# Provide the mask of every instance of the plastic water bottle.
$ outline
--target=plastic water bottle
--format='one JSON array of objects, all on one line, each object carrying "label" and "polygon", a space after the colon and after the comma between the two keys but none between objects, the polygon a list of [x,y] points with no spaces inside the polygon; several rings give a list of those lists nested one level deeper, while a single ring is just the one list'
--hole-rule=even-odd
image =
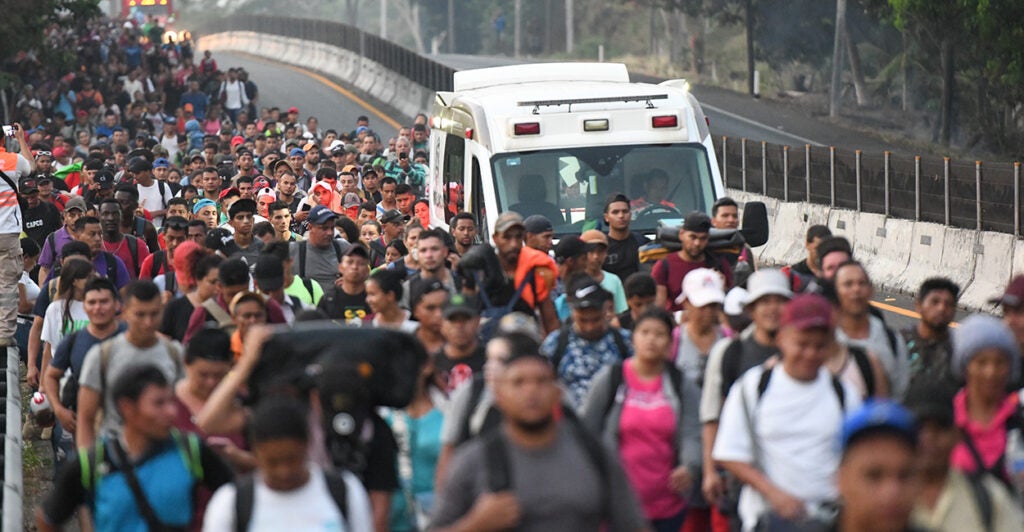
[{"label": "plastic water bottle", "polygon": [[46,395],[40,391],[36,391],[32,396],[30,402],[30,410],[37,423],[40,427],[50,426],[54,420],[54,413],[51,405]]},{"label": "plastic water bottle", "polygon": [[1008,475],[1013,485],[1016,489],[1018,497],[1024,496],[1024,435],[1019,427],[1009,431],[1007,435],[1007,443],[1005,461]]}]

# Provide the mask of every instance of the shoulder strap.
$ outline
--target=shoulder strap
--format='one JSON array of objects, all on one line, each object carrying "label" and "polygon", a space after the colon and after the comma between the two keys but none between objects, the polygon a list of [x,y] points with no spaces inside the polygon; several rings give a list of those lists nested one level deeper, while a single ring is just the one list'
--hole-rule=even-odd
[{"label": "shoulder strap", "polygon": [[126,240],[127,238],[127,243],[132,259],[136,276],[137,277],[139,276],[141,268],[138,258],[138,239],[131,235],[125,235]]},{"label": "shoulder strap", "polygon": [[298,243],[299,250],[298,254],[299,256],[299,277],[305,279],[306,277],[306,261],[307,245],[307,241],[303,240]]},{"label": "shoulder strap", "polygon": [[975,504],[980,515],[985,532],[992,532],[993,528],[993,502],[988,489],[983,482],[984,475],[974,474],[964,474],[967,480],[971,489]]},{"label": "shoulder strap", "polygon": [[166,253],[163,249],[153,254],[149,276],[150,279],[154,279],[158,276],[160,271],[165,265]]},{"label": "shoulder strap", "polygon": [[107,251],[103,251],[104,257],[106,263],[107,277],[116,284],[120,281],[118,277],[119,275],[117,265],[117,260],[115,255]]},{"label": "shoulder strap", "polygon": [[120,470],[131,492],[137,508],[145,521],[149,530],[154,531],[166,530],[165,525],[161,522],[147,499],[135,473],[133,465],[130,462],[124,451],[115,440],[110,444],[120,463]]},{"label": "shoulder strap", "polygon": [[509,467],[506,443],[501,431],[494,431],[487,435],[483,444],[484,455],[487,472],[488,489],[493,493],[505,491],[513,488]]},{"label": "shoulder strap", "polygon": [[552,364],[556,374],[558,374],[560,363],[566,352],[568,347],[569,339],[571,332],[571,323],[567,322],[560,328],[557,339],[555,350],[552,354]]},{"label": "shoulder strap", "polygon": [[55,232],[51,232],[46,238],[46,242],[49,246],[54,257],[54,263],[60,262],[60,258],[58,255],[55,244]]},{"label": "shoulder strap", "polygon": [[[0,177],[11,189],[16,196],[18,202],[19,208],[23,211],[27,209],[27,204],[20,192],[19,189],[10,176],[1,170],[0,171]],[[17,161],[17,154],[14,154],[15,166]]]},{"label": "shoulder strap", "polygon": [[331,496],[338,508],[343,518],[347,520],[347,487],[344,479],[341,474],[331,472],[325,469],[324,474],[325,481],[328,490]]},{"label": "shoulder strap", "polygon": [[867,396],[872,398],[875,394],[876,388],[874,369],[871,363],[869,356],[866,351],[858,347],[848,346],[848,349],[860,371],[866,387]]},{"label": "shoulder strap", "polygon": [[773,368],[763,368],[758,384],[757,389],[757,400],[759,401],[765,393],[771,378],[773,372]]},{"label": "shoulder strap", "polygon": [[103,437],[97,437],[92,452],[86,447],[82,447],[78,449],[82,485],[86,492],[92,494],[95,490],[99,481],[99,464],[103,464],[105,443]]},{"label": "shoulder strap", "polygon": [[135,224],[136,234],[141,236],[145,236],[145,226],[146,222],[145,218],[137,216],[135,218]]},{"label": "shoulder strap", "polygon": [[300,277],[302,283],[309,295],[312,302],[315,298],[314,290],[312,280],[305,278]]},{"label": "shoulder strap", "polygon": [[485,380],[480,376],[474,374],[470,383],[470,396],[466,415],[460,428],[460,436],[457,442],[463,442],[471,438],[471,421],[474,413],[480,402],[485,386]]},{"label": "shoulder strap", "polygon": [[335,252],[337,260],[340,262],[343,254],[340,243],[334,238],[331,239],[332,246]]},{"label": "shoulder strap", "polygon": [[896,334],[892,329],[883,323],[883,326],[885,330],[890,348],[892,352],[894,360],[898,360],[899,353]]},{"label": "shoulder strap", "polygon": [[252,475],[245,475],[239,477],[235,482],[236,487],[235,506],[235,530],[238,532],[247,532],[251,518],[254,502],[255,490],[254,479]]},{"label": "shoulder strap", "polygon": [[675,391],[680,402],[680,406],[682,406],[683,396],[682,387],[683,389],[683,375],[679,368],[673,364],[666,364],[666,368],[671,382],[673,391]]},{"label": "shoulder strap", "polygon": [[233,324],[231,317],[224,309],[219,306],[215,300],[211,298],[203,302],[202,306],[218,323],[219,327],[223,328]]},{"label": "shoulder strap", "polygon": [[187,432],[183,434],[179,430],[172,428],[171,434],[186,465],[190,473],[195,480],[202,482],[204,478],[204,470],[202,466],[200,442],[198,437],[195,433]]},{"label": "shoulder strap", "polygon": [[845,414],[846,400],[845,395],[845,391],[839,378],[833,375],[831,378],[831,383],[837,397],[841,411],[841,413]]},{"label": "shoulder strap", "polygon": [[620,388],[624,388],[624,368],[623,362],[615,362],[611,368],[610,381],[608,399],[602,412],[602,430],[612,408],[617,401],[624,400],[626,390],[622,389],[620,395]]},{"label": "shoulder strap", "polygon": [[742,341],[739,337],[730,342],[723,353],[722,366],[722,382],[721,394],[722,398],[726,398],[732,385],[739,379],[741,373],[743,349]]},{"label": "shoulder strap", "polygon": [[614,342],[622,360],[629,358],[629,348],[619,328],[617,327],[610,327]]}]

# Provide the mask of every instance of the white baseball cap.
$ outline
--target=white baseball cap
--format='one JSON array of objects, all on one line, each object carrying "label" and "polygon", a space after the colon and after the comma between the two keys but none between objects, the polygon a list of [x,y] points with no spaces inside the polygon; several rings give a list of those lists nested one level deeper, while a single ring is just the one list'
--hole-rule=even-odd
[{"label": "white baseball cap", "polygon": [[727,316],[736,316],[741,315],[748,298],[748,291],[742,287],[733,287],[726,295],[723,305],[723,310]]},{"label": "white baseball cap", "polygon": [[765,296],[770,295],[777,295],[790,300],[793,296],[790,286],[789,280],[781,270],[775,269],[761,269],[751,274],[747,281],[748,296],[744,305],[752,303]]},{"label": "white baseball cap", "polygon": [[702,307],[715,303],[721,304],[725,302],[724,281],[721,274],[714,270],[706,268],[699,268],[689,272],[684,278],[681,286],[682,292],[676,300],[676,304],[681,304],[685,301],[689,301],[694,307]]}]

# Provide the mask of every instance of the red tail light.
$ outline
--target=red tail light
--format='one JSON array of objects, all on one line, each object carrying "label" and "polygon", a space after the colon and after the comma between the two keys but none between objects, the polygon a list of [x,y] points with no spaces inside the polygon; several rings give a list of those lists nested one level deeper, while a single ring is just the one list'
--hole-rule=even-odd
[{"label": "red tail light", "polygon": [[466,128],[465,131],[465,137],[468,141],[473,139],[474,132],[472,128]]},{"label": "red tail light", "polygon": [[540,135],[540,126],[539,122],[532,122],[530,123],[518,123],[514,125],[514,133],[516,136],[525,135]]},{"label": "red tail light", "polygon": [[678,117],[675,115],[668,115],[666,116],[658,116],[652,117],[652,128],[674,128],[678,127]]}]

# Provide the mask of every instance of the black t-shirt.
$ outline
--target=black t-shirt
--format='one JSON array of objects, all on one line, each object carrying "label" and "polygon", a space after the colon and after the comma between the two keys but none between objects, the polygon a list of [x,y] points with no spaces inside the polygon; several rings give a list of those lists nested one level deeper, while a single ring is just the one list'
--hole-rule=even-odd
[{"label": "black t-shirt", "polygon": [[631,233],[625,240],[617,240],[608,235],[609,244],[607,257],[605,261],[603,269],[618,276],[624,282],[627,277],[640,270],[639,253],[639,248],[648,242],[646,238],[635,233]]},{"label": "black t-shirt", "polygon": [[31,238],[41,247],[44,243],[47,236],[52,233],[60,229],[63,224],[62,217],[59,210],[52,203],[41,200],[38,206],[23,210],[23,229],[27,236]]},{"label": "black t-shirt", "polygon": [[471,380],[477,374],[482,374],[483,368],[486,361],[486,351],[484,345],[478,345],[476,349],[467,357],[459,359],[450,359],[443,347],[434,358],[435,369],[442,378],[448,392],[452,392],[463,383]]},{"label": "black t-shirt", "polygon": [[806,260],[802,260],[795,264],[791,265],[790,270],[797,273],[809,278],[813,278],[814,274],[810,268],[807,264]]},{"label": "black t-shirt", "polygon": [[190,318],[194,310],[194,306],[186,296],[182,296],[174,299],[167,304],[164,311],[162,321],[160,328],[160,332],[180,342],[184,339]]},{"label": "black t-shirt", "polygon": [[346,321],[362,320],[370,315],[371,311],[366,301],[366,295],[365,291],[358,294],[352,295],[337,287],[324,294],[317,306],[317,309],[323,312],[331,319],[342,319]]},{"label": "black t-shirt", "polygon": [[631,310],[627,310],[617,315],[619,323],[619,327],[622,329],[632,331],[635,325]]}]

